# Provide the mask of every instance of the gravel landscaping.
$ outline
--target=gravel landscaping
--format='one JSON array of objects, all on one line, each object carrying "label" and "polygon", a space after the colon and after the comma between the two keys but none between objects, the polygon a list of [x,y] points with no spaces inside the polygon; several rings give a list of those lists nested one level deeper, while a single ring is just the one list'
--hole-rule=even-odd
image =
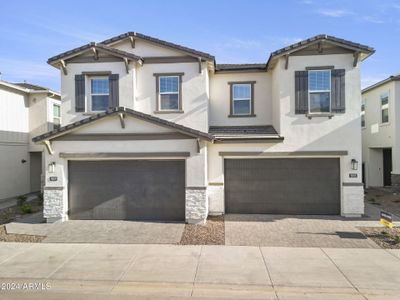
[{"label": "gravel landscaping", "polygon": [[365,198],[367,202],[378,207],[382,210],[387,211],[393,214],[400,216],[400,194],[392,188],[366,188]]},{"label": "gravel landscaping", "polygon": [[7,234],[6,230],[5,225],[0,225],[0,242],[18,242],[35,243],[39,243],[46,237],[42,236],[29,235],[19,234]]},{"label": "gravel landscaping", "polygon": [[395,227],[391,229],[390,228],[382,227],[360,227],[359,230],[360,230],[368,237],[381,247],[387,249],[400,249],[400,227]]},{"label": "gravel landscaping", "polygon": [[42,201],[41,199],[37,199],[30,201],[25,204],[25,208],[28,207],[30,211],[30,213],[25,212],[23,207],[16,205],[11,207],[5,208],[0,210],[0,225],[3,224],[9,223],[15,221],[17,221],[27,215],[38,212],[43,210],[43,206]]},{"label": "gravel landscaping", "polygon": [[225,245],[225,233],[224,216],[209,216],[205,225],[186,224],[181,240],[179,244],[184,245]]}]

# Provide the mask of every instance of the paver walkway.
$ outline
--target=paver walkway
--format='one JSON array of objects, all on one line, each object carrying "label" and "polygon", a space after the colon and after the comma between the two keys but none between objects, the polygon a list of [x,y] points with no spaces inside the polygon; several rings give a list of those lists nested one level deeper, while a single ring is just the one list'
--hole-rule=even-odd
[{"label": "paver walkway", "polygon": [[149,245],[65,244],[38,244],[0,243],[0,282],[5,286],[9,284],[40,283],[47,284],[49,289],[38,291],[34,289],[21,291],[20,289],[0,291],[0,299],[57,299],[72,298],[80,294],[85,299],[116,299],[121,296],[125,299],[141,296],[150,299],[173,297],[184,299],[192,297],[263,299],[397,299],[400,295],[400,250],[315,248],[259,247]]}]

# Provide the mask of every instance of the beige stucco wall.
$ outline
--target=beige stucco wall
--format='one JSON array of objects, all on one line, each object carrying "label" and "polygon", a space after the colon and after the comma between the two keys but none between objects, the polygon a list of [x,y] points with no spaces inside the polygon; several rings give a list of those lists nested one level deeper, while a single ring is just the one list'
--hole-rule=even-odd
[{"label": "beige stucco wall", "polygon": [[[271,108],[272,104],[272,99],[271,74],[264,72],[250,72],[248,73],[212,74],[210,76],[210,125],[221,126],[260,125],[272,124],[272,112]],[[228,117],[230,113],[230,87],[229,82],[239,82],[241,81],[255,81],[254,88],[254,109],[255,117]]]},{"label": "beige stucco wall", "polygon": [[[219,156],[219,151],[244,151],[281,152],[304,151],[348,151],[348,155],[340,157],[341,171],[341,182],[352,183],[361,183],[361,164],[357,171],[351,169],[351,158],[361,162],[361,140],[360,107],[361,103],[359,67],[353,68],[353,55],[348,55],[325,55],[309,57],[305,56],[291,56],[289,62],[289,68],[285,71],[283,59],[279,61],[272,73],[272,96],[272,105],[269,109],[275,111],[279,111],[281,115],[272,117],[275,126],[284,138],[283,143],[269,144],[218,144],[210,145],[208,159],[210,190],[210,213],[218,213],[223,207],[223,185],[212,186],[216,183],[219,184],[223,183],[223,157]],[[323,66],[332,65],[337,69],[345,68],[346,72],[346,114],[336,114],[330,119],[326,117],[309,119],[304,115],[295,115],[295,100],[294,71],[303,70],[309,66]],[[362,186],[347,186],[342,188],[342,215],[358,215],[363,213],[363,191]],[[350,173],[356,173],[358,178],[349,178]]]},{"label": "beige stucco wall", "polygon": [[[383,186],[383,159],[382,148],[392,148],[393,166],[393,172],[396,174],[400,174],[400,161],[396,157],[396,152],[395,148],[396,142],[396,125],[395,121],[396,119],[395,82],[392,81],[366,92],[362,94],[362,98],[365,102],[365,118],[366,126],[362,130],[362,143],[363,161],[365,164],[365,168],[366,186]],[[382,124],[381,119],[381,96],[387,93],[389,96],[389,123]]]},{"label": "beige stucco wall", "polygon": [[[52,142],[53,154],[45,153],[46,166],[52,163],[56,163],[56,169],[54,173],[46,172],[45,188],[62,188],[62,203],[52,203],[53,206],[61,206],[62,212],[57,218],[67,219],[68,201],[68,160],[59,156],[60,152],[77,153],[108,152],[128,153],[126,152],[190,152],[190,156],[179,158],[178,159],[185,159],[186,163],[186,188],[193,188],[206,187],[207,181],[206,175],[207,148],[205,142],[200,142],[200,152],[197,151],[197,141],[194,139],[179,139],[175,140],[145,140],[115,141],[59,141],[55,140]],[[86,126],[74,132],[74,134],[103,133],[145,133],[174,132],[173,130],[147,123],[129,116],[126,117],[125,124],[125,129],[121,128],[119,117],[114,115],[97,122]],[[177,159],[177,158],[156,158],[146,157],[140,158],[134,157],[131,159]],[[57,176],[57,181],[50,181],[49,177],[53,177]],[[81,158],[84,160],[98,160],[91,158]],[[47,218],[54,218],[57,216],[46,215]]]},{"label": "beige stucco wall", "polygon": [[[125,66],[122,62],[114,62],[110,63],[71,63],[67,65],[68,73],[67,75],[62,74],[62,81],[61,85],[62,97],[62,124],[65,125],[87,117],[88,113],[75,113],[75,81],[74,76],[83,72],[110,71],[115,74],[119,74],[119,105],[133,109],[200,130],[204,131],[208,131],[208,76],[205,62],[202,67],[204,69],[199,73],[197,63],[159,64],[144,64],[142,67],[131,62],[129,74],[126,73]],[[155,113],[156,109],[156,81],[154,73],[184,73],[182,80],[182,107],[185,113]],[[86,89],[86,94],[89,90],[88,83]]]}]

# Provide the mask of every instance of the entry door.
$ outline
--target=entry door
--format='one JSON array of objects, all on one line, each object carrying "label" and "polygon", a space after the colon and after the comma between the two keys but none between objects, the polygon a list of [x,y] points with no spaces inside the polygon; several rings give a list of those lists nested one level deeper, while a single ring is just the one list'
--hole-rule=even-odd
[{"label": "entry door", "polygon": [[37,192],[41,190],[41,185],[42,165],[42,152],[30,152],[30,191],[33,192]]},{"label": "entry door", "polygon": [[392,149],[390,148],[384,148],[383,151],[383,180],[384,186],[391,186],[391,182],[392,162]]}]

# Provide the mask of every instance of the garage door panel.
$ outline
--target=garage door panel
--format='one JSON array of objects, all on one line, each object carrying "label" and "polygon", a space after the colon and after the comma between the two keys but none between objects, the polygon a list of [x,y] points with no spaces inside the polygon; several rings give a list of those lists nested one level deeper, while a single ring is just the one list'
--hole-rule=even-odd
[{"label": "garage door panel", "polygon": [[330,159],[325,158],[301,159],[293,158],[289,159],[225,159],[225,201],[227,213],[261,213],[284,214],[340,214],[340,181],[339,160],[334,158]]},{"label": "garage door panel", "polygon": [[69,161],[69,215],[71,219],[145,220],[183,221],[185,217],[185,161],[165,161],[157,160],[135,161]]}]

